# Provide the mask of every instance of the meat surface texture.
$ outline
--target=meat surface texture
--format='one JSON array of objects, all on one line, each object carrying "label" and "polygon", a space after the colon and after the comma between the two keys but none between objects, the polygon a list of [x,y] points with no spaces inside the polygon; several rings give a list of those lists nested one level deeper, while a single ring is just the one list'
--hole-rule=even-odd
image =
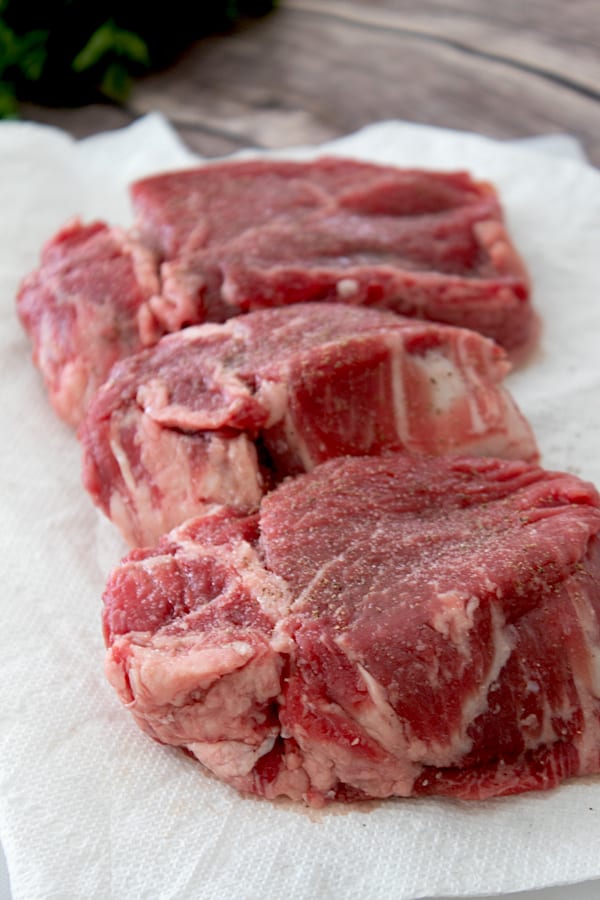
[{"label": "meat surface texture", "polygon": [[112,574],[104,595],[108,678],[141,728],[158,741],[187,749],[210,771],[239,790],[271,799],[282,795],[317,806],[334,799],[445,794],[469,800],[553,787],[568,777],[600,771],[600,498],[592,486],[571,475],[547,472],[523,462],[461,457],[415,458],[392,453],[384,457],[342,458],[325,463],[311,472],[286,481],[264,499],[259,513],[247,516],[222,508],[173,530],[154,549],[133,551]]},{"label": "meat surface texture", "polygon": [[506,231],[498,198],[491,185],[474,181],[468,174],[406,170],[340,158],[324,158],[306,163],[265,160],[225,163],[143,179],[130,188],[138,220],[130,233],[99,223],[71,222],[44,246],[40,267],[24,280],[18,296],[18,309],[55,408],[70,424],[78,424],[91,395],[105,380],[112,364],[169,333],[203,322],[221,322],[250,310],[307,301],[334,301],[385,308],[404,315],[473,328],[514,351],[531,345],[536,331],[527,273]]},{"label": "meat surface texture", "polygon": [[136,182],[131,186],[131,197],[137,216],[137,226],[144,241],[168,260],[213,245],[223,245],[247,230],[279,220],[295,221],[317,209],[343,209],[366,215],[387,215],[410,218],[439,213],[487,201],[496,208],[496,217],[502,216],[495,192],[489,184],[476,182],[465,172],[445,173],[403,169],[336,157],[323,157],[312,162],[257,160],[204,165],[198,168],[156,175]]},{"label": "meat surface texture", "polygon": [[338,301],[390,309],[400,314],[473,328],[513,351],[531,344],[536,332],[527,273],[506,231],[498,198],[490,185],[473,181],[466,173],[443,173],[398,169],[343,159],[325,158],[309,163],[262,161],[223,164],[149,178],[133,185],[132,196],[142,237],[166,259],[162,270],[163,290],[152,309],[167,332],[205,321],[220,321],[249,310],[306,301]]},{"label": "meat surface texture", "polygon": [[309,301],[335,301],[390,310],[402,315],[472,328],[522,356],[535,334],[535,321],[525,269],[509,241],[504,225],[495,218],[495,206],[486,202],[466,208],[408,219],[389,216],[363,216],[345,211],[312,214],[299,222],[281,222],[246,231],[237,240],[162,264],[163,290],[152,308],[165,329],[171,331],[190,323],[205,320],[219,321],[251,310]]},{"label": "meat surface texture", "polygon": [[24,279],[17,298],[17,307],[21,320],[33,343],[35,363],[42,373],[52,405],[61,417],[74,426],[79,423],[90,397],[104,382],[114,362],[156,341],[161,333],[148,306],[148,300],[159,291],[158,262],[154,254],[120,230],[98,222],[87,225],[75,220],[63,228],[43,249],[40,267]]},{"label": "meat surface texture", "polygon": [[343,455],[372,455],[398,450],[418,455],[469,454],[536,460],[536,439],[502,383],[508,366],[501,348],[472,331],[403,319],[387,312],[337,304],[299,304],[256,312],[226,322],[188,328],[119,363],[92,402],[79,433],[84,451],[84,484],[96,502],[133,545],[153,544],[164,532],[217,503],[248,511],[257,509],[263,494],[286,476],[310,470],[323,461]]}]

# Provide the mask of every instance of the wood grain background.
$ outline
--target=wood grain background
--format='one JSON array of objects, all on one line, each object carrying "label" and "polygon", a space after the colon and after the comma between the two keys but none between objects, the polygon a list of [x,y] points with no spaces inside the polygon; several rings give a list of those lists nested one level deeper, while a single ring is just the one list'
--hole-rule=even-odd
[{"label": "wood grain background", "polygon": [[96,105],[77,110],[50,110],[28,105],[23,110],[25,117],[58,125],[79,136],[119,126],[151,110],[160,110],[171,119],[188,145],[203,155],[216,156],[245,146],[275,148],[320,141],[352,131],[370,122],[393,118],[479,132],[500,139],[566,131],[580,139],[591,162],[600,164],[600,0],[423,0],[419,3],[397,0],[282,0],[277,10],[262,19],[240,24],[232,33],[199,40],[173,67],[138,80],[126,108]]}]

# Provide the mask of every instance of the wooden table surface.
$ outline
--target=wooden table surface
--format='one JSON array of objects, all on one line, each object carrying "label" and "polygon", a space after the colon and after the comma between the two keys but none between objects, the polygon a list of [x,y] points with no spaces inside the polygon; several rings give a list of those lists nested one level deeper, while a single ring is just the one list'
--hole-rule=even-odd
[{"label": "wooden table surface", "polygon": [[152,109],[165,112],[189,146],[205,156],[222,155],[245,146],[272,148],[317,142],[350,132],[370,122],[392,118],[473,131],[501,139],[568,131],[580,140],[591,162],[600,164],[600,0],[426,0],[281,0],[278,8],[264,18],[242,23],[231,33],[199,40],[169,69],[138,80],[126,107],[96,105],[75,110],[45,109],[27,104],[22,111],[26,118],[56,124],[79,136],[123,125]]}]

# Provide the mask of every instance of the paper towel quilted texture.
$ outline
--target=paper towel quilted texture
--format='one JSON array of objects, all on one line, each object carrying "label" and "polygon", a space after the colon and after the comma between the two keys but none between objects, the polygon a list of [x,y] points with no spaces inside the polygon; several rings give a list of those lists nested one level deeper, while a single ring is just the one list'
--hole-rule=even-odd
[{"label": "paper towel quilted texture", "polygon": [[[53,898],[250,900],[275,896],[377,900],[518,890],[600,877],[600,779],[577,780],[552,792],[477,804],[432,800],[404,800],[310,814],[296,806],[243,799],[205,774],[195,762],[141,735],[104,680],[99,600],[108,571],[126,550],[111,527],[95,510],[79,485],[79,449],[73,435],[51,412],[13,308],[18,279],[35,265],[41,243],[70,216],[101,217],[126,225],[131,219],[125,184],[144,173],[190,163],[190,157],[161,118],[152,115],[126,130],[75,143],[58,131],[24,124],[0,126],[0,414],[2,423],[0,509],[3,567],[0,642],[0,830],[8,860],[15,900]],[[445,169],[465,168],[499,186],[510,228],[532,272],[536,302],[544,322],[541,348],[527,367],[511,376],[509,384],[537,433],[546,467],[571,470],[600,484],[600,264],[600,174],[582,162],[553,158],[472,136],[397,123],[383,123],[320,149],[379,161]]]}]

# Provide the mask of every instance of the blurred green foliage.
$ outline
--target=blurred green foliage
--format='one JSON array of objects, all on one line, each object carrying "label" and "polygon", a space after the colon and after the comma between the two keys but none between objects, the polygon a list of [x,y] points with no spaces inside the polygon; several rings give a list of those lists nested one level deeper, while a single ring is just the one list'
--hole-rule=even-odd
[{"label": "blurred green foliage", "polygon": [[45,0],[0,0],[0,117],[17,117],[19,100],[27,100],[48,105],[75,106],[101,98],[122,102],[126,99],[132,78],[146,71],[167,66],[184,49],[196,39],[210,33],[227,31],[238,18],[265,15],[275,4],[276,0],[223,0],[212,2],[173,0],[160,4],[130,0]]}]

